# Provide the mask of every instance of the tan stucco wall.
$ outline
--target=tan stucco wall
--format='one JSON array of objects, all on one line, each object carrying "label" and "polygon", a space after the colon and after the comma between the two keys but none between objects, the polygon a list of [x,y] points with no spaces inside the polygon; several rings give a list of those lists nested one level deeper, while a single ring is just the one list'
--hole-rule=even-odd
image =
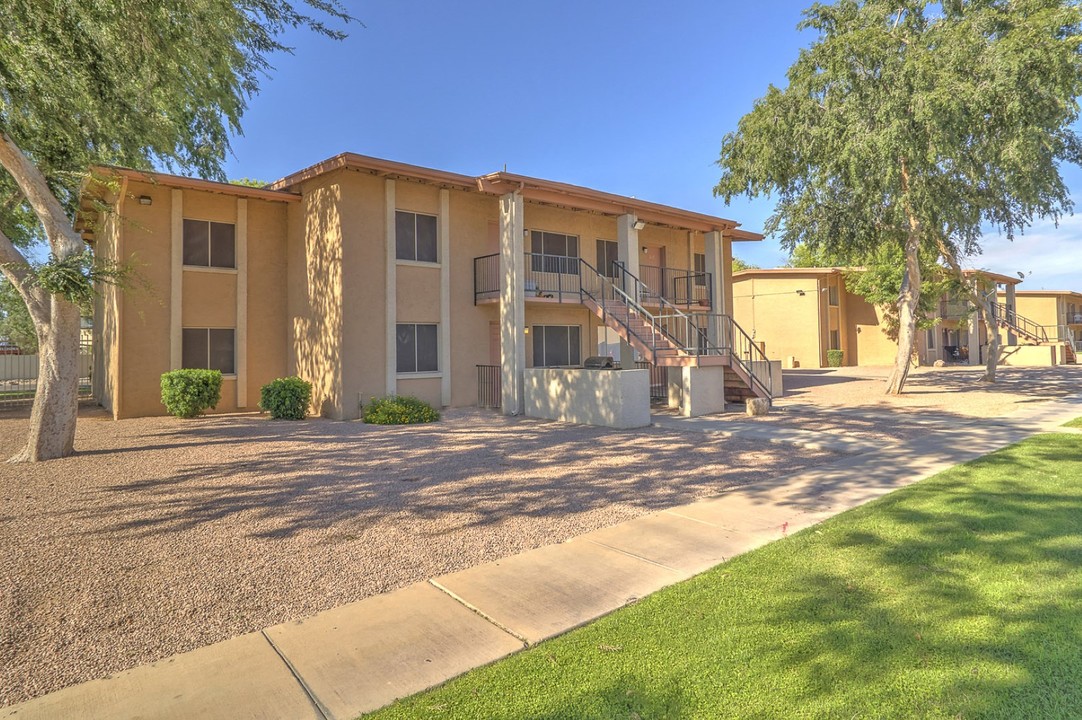
[{"label": "tan stucco wall", "polygon": [[883,310],[870,304],[862,297],[846,290],[843,294],[843,302],[846,312],[846,325],[844,334],[847,338],[847,343],[845,360],[846,365],[865,366],[890,365],[894,362],[897,350],[896,342],[890,339],[884,330],[886,326]]},{"label": "tan stucco wall", "polygon": [[160,375],[169,370],[170,358],[169,330],[170,326],[171,257],[170,224],[171,192],[169,188],[143,183],[129,182],[128,195],[152,197],[152,204],[148,206],[130,200],[125,203],[121,226],[122,261],[132,261],[146,286],[120,293],[119,353],[121,357],[118,377],[119,403],[114,408],[114,416],[120,418],[163,414],[165,410],[160,401]]},{"label": "tan stucco wall", "polygon": [[[117,359],[110,358],[103,403],[111,404],[116,418],[164,414],[160,399],[160,376],[170,369],[171,265],[171,231],[172,189],[147,183],[129,182],[127,192],[130,197],[150,196],[150,206],[130,200],[124,203],[120,231],[121,259],[132,260],[147,288],[138,287],[119,294],[119,309],[107,310],[111,295],[106,294],[101,319],[103,333],[107,333],[120,315]],[[260,385],[286,373],[285,341],[285,209],[282,204],[251,199],[247,201],[248,359],[247,371],[248,409],[256,409]],[[185,268],[182,283],[182,327],[238,328],[237,271],[203,271]],[[183,217],[233,223],[237,221],[237,197],[186,189],[182,192]],[[223,378],[222,399],[215,412],[238,411],[236,378]]]},{"label": "tan stucco wall", "polygon": [[477,365],[489,363],[489,321],[498,321],[498,304],[474,306],[473,259],[493,252],[489,236],[490,222],[498,219],[498,202],[496,198],[458,191],[450,191],[449,210],[451,219],[450,248],[451,358],[451,406],[473,406],[477,401]]},{"label": "tan stucco wall", "polygon": [[[289,231],[287,245],[287,301],[290,333],[289,372],[298,375],[313,384],[312,408],[314,412],[329,417],[339,417],[343,397],[340,359],[342,352],[342,307],[343,275],[342,270],[341,189],[337,181],[343,172],[326,176],[303,187],[303,200],[289,208]],[[374,317],[370,320],[382,327],[380,317]]]},{"label": "tan stucco wall", "polygon": [[785,366],[789,357],[793,356],[801,368],[820,368],[824,362],[824,335],[825,297],[820,304],[818,278],[812,277],[779,277],[734,279],[733,284],[733,317],[753,339],[756,343],[762,343],[767,357],[772,360],[781,360]]}]

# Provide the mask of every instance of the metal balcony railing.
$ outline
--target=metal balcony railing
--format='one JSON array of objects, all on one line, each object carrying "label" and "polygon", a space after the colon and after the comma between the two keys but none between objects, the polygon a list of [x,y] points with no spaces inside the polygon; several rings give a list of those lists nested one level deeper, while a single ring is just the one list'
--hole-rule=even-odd
[{"label": "metal balcony railing", "polygon": [[[713,308],[711,274],[694,272],[677,268],[642,266],[640,270],[645,289],[639,301],[654,306],[659,298],[674,306],[689,308]],[[539,253],[525,253],[524,293],[527,298],[553,299],[562,302],[578,302],[582,280],[580,267],[580,258]],[[474,258],[474,286],[475,304],[481,300],[498,299],[501,287],[500,254],[491,254]],[[611,279],[617,276],[619,263],[615,263],[600,274]]]}]

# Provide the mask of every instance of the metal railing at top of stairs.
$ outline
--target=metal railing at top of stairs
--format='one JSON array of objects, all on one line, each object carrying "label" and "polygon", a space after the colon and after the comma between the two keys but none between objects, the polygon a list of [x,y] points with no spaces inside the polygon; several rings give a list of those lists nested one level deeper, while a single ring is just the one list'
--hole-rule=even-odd
[{"label": "metal railing at top of stairs", "polygon": [[1017,313],[1013,308],[1004,303],[992,302],[992,310],[994,319],[1005,324],[1022,334],[1033,339],[1038,342],[1048,342],[1048,335],[1045,327]]},{"label": "metal railing at top of stairs", "polygon": [[[700,313],[688,314],[663,298],[658,298],[659,310],[657,314],[649,313],[638,300],[650,289],[621,263],[614,263],[616,277],[611,280],[601,275],[585,261],[580,261],[583,268],[582,292],[599,306],[604,314],[612,317],[630,333],[635,334],[629,324],[630,310],[634,310],[653,335],[649,344],[644,337],[638,338],[655,350],[671,346],[685,354],[695,356],[727,356],[748,378],[754,392],[772,401],[773,378],[770,362],[761,349],[729,315]],[[613,314],[602,301],[610,299],[619,301],[629,309],[622,318]],[[667,341],[659,344],[658,337]]]},{"label": "metal railing at top of stairs", "polygon": [[[580,291],[582,295],[591,299],[602,312],[603,319],[610,317],[624,328],[628,334],[634,336],[653,352],[675,344],[674,340],[667,338],[666,334],[655,316],[647,311],[639,302],[637,292],[635,298],[608,277],[601,274],[590,264],[580,258]],[[644,337],[630,326],[631,310],[637,314],[650,332],[650,338]],[[625,310],[621,313],[614,313],[606,300],[616,300]],[[620,268],[619,263],[614,263],[615,267]]]}]

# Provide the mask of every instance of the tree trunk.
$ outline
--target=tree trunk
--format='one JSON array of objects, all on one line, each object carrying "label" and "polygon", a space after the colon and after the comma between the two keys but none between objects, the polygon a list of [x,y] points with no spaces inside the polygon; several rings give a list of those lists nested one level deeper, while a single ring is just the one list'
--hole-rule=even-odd
[{"label": "tree trunk", "polygon": [[979,382],[996,383],[996,373],[1000,348],[999,328],[993,318],[989,300],[985,297],[980,297],[980,292],[973,294],[980,299],[977,305],[978,311],[978,318],[983,322],[989,337],[989,343],[987,349],[985,374],[980,378]]},{"label": "tree trunk", "polygon": [[921,284],[919,257],[920,242],[919,227],[914,224],[911,228],[905,247],[906,268],[903,276],[899,300],[899,317],[898,346],[894,368],[887,382],[886,394],[901,395],[910,369],[916,333]]},{"label": "tree trunk", "polygon": [[57,296],[52,296],[51,318],[48,323],[38,328],[39,346],[39,372],[35,396],[31,414],[30,431],[26,446],[10,462],[49,460],[73,454],[78,402],[80,312],[77,306]]},{"label": "tree trunk", "polygon": [[[79,308],[64,298],[46,294],[39,288],[30,288],[24,283],[31,271],[25,259],[4,234],[0,231],[0,260],[4,263],[3,272],[16,283],[22,296],[26,301],[39,338],[39,371],[27,445],[11,461],[37,461],[62,457],[73,453],[78,404]],[[86,247],[41,172],[7,135],[0,133],[0,166],[10,174],[42,225],[53,256],[59,261],[80,254]]]}]

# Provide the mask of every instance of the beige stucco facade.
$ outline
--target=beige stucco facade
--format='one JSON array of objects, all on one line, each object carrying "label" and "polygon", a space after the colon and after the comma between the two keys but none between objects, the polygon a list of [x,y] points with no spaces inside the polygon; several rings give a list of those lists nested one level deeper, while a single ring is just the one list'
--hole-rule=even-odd
[{"label": "beige stucco facade", "polygon": [[819,368],[828,366],[827,350],[836,349],[843,351],[843,366],[892,364],[897,346],[883,331],[882,310],[846,289],[843,272],[835,268],[785,268],[764,270],[754,269],[735,273],[733,279],[733,311],[736,321],[760,344],[769,359],[782,362],[783,367]]},{"label": "beige stucco facade", "polygon": [[[493,175],[476,178],[357,156],[339,156],[262,189],[118,170],[121,188],[115,196],[103,195],[116,211],[99,216],[90,237],[100,255],[135,264],[145,288],[119,292],[106,287],[95,311],[96,395],[116,418],[164,414],[160,398],[160,375],[180,366],[185,329],[234,329],[236,371],[225,376],[219,412],[257,410],[260,386],[277,377],[295,374],[313,383],[313,412],[333,419],[355,419],[368,399],[394,393],[415,395],[437,406],[466,406],[478,402],[478,365],[505,365],[506,302],[477,297],[476,267],[478,259],[501,252],[501,198],[516,194],[523,202],[524,252],[531,252],[530,230],[576,236],[581,260],[597,265],[597,240],[617,241],[623,232],[623,252],[629,252],[628,232],[619,230],[620,218],[640,220],[643,227],[632,234],[637,260],[661,258],[670,285],[692,288],[689,272],[716,256],[728,269],[732,241],[760,239],[725,220],[561,184]],[[578,360],[618,346],[619,340],[579,301],[576,290],[558,298],[533,291],[523,298],[522,327],[514,336],[525,345],[524,367],[533,366],[530,336],[536,326],[578,326],[581,345]],[[180,233],[187,219],[232,225],[237,235],[235,268],[185,266]],[[396,372],[396,330],[400,324],[436,325],[439,367],[426,372]],[[436,262],[397,259],[395,221],[399,211],[435,217],[438,237]],[[709,310],[733,305],[730,276],[712,280],[718,300]],[[706,297],[706,283],[695,282],[695,292]]]}]

